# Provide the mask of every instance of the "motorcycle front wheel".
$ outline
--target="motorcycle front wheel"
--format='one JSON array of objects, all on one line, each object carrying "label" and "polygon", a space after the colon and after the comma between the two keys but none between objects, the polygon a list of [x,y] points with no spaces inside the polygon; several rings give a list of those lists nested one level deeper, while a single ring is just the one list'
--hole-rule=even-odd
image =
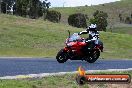
[{"label": "motorcycle front wheel", "polygon": [[94,50],[96,51],[93,51],[92,55],[88,56],[90,57],[85,60],[88,61],[86,62],[93,63],[98,59],[100,55],[100,51],[98,50]]},{"label": "motorcycle front wheel", "polygon": [[56,58],[59,63],[63,63],[67,61],[68,59],[67,60],[67,56],[66,52],[62,51],[64,50],[62,48],[58,53],[56,57]]}]

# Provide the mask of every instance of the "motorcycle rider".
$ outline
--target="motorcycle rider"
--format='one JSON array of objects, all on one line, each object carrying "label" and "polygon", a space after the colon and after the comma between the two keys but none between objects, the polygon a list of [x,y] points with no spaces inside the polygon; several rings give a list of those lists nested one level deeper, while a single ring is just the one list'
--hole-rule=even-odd
[{"label": "motorcycle rider", "polygon": [[[99,40],[99,32],[97,31],[97,25],[96,24],[91,24],[86,30],[78,33],[78,35],[81,35],[81,34],[89,34],[89,37],[85,41],[87,43],[87,46],[85,47],[85,50],[86,50],[86,47],[88,50],[92,50],[96,44],[98,44],[98,40]],[[86,52],[86,51],[85,52]]]}]

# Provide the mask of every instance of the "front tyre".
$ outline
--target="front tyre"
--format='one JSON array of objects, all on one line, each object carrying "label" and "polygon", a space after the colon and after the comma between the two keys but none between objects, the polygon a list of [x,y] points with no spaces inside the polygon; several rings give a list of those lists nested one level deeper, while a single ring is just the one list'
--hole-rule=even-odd
[{"label": "front tyre", "polygon": [[99,57],[100,55],[100,51],[99,50],[95,50],[95,52],[94,50],[92,54],[86,61],[90,63],[94,63]]},{"label": "front tyre", "polygon": [[65,53],[63,49],[61,49],[58,53],[56,57],[56,58],[59,63],[63,63],[67,61],[68,60],[67,57],[66,51]]}]

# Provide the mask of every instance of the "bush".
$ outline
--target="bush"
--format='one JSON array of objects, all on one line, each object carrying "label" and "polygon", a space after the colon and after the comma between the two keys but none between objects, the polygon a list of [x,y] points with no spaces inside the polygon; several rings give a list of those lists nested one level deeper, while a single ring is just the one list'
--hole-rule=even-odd
[{"label": "bush", "polygon": [[51,10],[53,11],[48,11],[46,17],[46,19],[52,22],[58,22],[56,23],[60,22],[61,17],[61,13],[56,11],[55,11]]},{"label": "bush", "polygon": [[132,21],[130,17],[126,17],[125,22],[125,23],[130,24],[132,23]]},{"label": "bush", "polygon": [[119,14],[120,23],[121,22],[123,22],[124,21],[122,15],[123,14]]},{"label": "bush", "polygon": [[87,26],[87,17],[88,19],[87,15],[79,13],[75,13],[77,14],[73,14],[68,17],[68,24],[75,27],[82,28],[86,28]]}]

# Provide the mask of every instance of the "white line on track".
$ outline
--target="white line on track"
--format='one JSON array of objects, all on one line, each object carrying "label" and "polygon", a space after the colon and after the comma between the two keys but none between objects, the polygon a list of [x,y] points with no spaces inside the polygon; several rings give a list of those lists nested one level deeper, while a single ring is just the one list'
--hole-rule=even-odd
[{"label": "white line on track", "polygon": [[[58,76],[68,74],[76,74],[77,72],[78,71],[75,71],[71,72],[65,72],[51,73],[45,73],[33,74],[23,75],[9,76],[0,77],[0,79],[24,79],[37,78],[41,78],[51,76]],[[99,72],[105,72],[118,71],[132,71],[132,68],[127,68],[129,69],[114,69],[100,70],[90,70],[86,71],[86,73],[90,73]]]}]

